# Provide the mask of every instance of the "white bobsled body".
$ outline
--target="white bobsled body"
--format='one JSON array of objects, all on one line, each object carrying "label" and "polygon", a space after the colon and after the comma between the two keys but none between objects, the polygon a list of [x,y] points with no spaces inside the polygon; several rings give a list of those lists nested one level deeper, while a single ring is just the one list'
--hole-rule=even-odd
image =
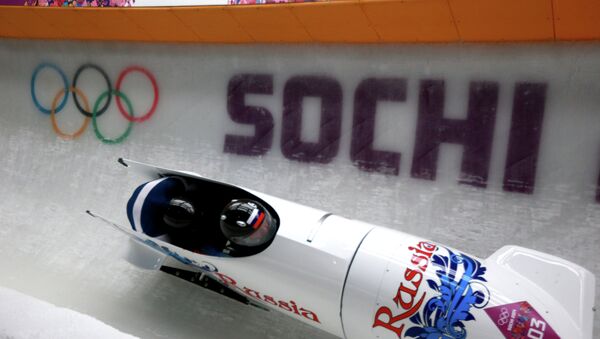
[{"label": "white bobsled body", "polygon": [[[237,258],[201,258],[210,262],[219,270],[213,274],[229,287],[252,299],[304,322],[341,337],[343,332],[340,316],[340,308],[345,279],[353,257],[359,245],[372,226],[331,215],[327,216],[310,209],[303,214],[305,218],[294,218],[287,224],[282,222],[275,240],[265,251],[249,257]],[[286,216],[285,211],[280,216]]]},{"label": "white bobsled body", "polygon": [[515,246],[504,246],[485,261],[442,245],[406,234],[378,227],[366,237],[353,261],[348,277],[343,298],[342,317],[347,339],[376,338],[541,338],[549,339],[566,338],[592,338],[592,324],[595,278],[587,270],[554,256]]},{"label": "white bobsled body", "polygon": [[[441,245],[414,236],[341,217],[254,191],[236,187],[260,199],[277,213],[280,224],[274,239],[264,250],[256,254],[239,257],[217,256],[194,252],[175,246],[158,238],[151,238],[141,231],[113,224],[134,238],[132,261],[145,268],[158,268],[162,265],[183,266],[191,270],[200,271],[253,302],[281,312],[337,336],[352,339],[385,338],[576,338],[591,339],[594,292],[594,276],[579,266],[549,255],[517,247],[504,247],[485,261]],[[180,175],[216,183],[193,173],[168,170],[121,159],[122,164],[145,173],[149,180],[163,176]]]}]

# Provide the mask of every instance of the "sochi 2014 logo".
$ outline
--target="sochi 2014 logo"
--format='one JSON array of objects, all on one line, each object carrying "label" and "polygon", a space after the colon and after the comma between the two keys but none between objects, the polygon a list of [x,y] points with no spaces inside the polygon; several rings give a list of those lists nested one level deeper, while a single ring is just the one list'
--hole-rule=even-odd
[{"label": "sochi 2014 logo", "polygon": [[[69,82],[65,73],[60,67],[52,63],[45,62],[38,65],[33,71],[30,84],[32,100],[39,111],[50,116],[53,130],[61,139],[70,140],[79,138],[87,129],[91,121],[96,137],[105,144],[117,144],[122,142],[130,135],[134,124],[143,122],[151,118],[155,112],[159,101],[159,90],[157,82],[153,74],[145,68],[140,66],[129,66],[122,70],[114,87],[106,71],[96,64],[90,63],[83,64],[77,69],[71,82]],[[121,89],[123,81],[132,72],[142,73],[150,82],[153,90],[153,101],[148,111],[141,115],[135,113],[134,106],[129,98]],[[63,83],[63,88],[58,89],[49,107],[44,107],[37,98],[36,83],[39,72],[47,68],[53,70],[58,73]],[[120,136],[111,139],[104,136],[98,125],[97,119],[108,110],[114,95],[118,110],[128,122],[127,128]],[[69,93],[71,93],[77,110],[85,117],[80,129],[72,133],[65,133],[58,125],[56,116],[67,104]],[[99,72],[106,82],[106,89],[94,100],[92,105],[83,91],[77,87],[77,83],[82,73],[87,70],[91,70]]]}]

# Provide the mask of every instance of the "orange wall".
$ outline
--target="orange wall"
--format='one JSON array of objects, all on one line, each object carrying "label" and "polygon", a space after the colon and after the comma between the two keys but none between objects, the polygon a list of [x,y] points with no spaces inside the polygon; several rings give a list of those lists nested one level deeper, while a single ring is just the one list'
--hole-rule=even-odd
[{"label": "orange wall", "polygon": [[469,42],[536,41],[600,40],[600,0],[595,0],[352,0],[309,3],[265,5],[140,8],[54,8],[13,6],[0,6],[0,37],[35,39],[58,39],[181,42],[251,43],[260,42],[314,43]]}]

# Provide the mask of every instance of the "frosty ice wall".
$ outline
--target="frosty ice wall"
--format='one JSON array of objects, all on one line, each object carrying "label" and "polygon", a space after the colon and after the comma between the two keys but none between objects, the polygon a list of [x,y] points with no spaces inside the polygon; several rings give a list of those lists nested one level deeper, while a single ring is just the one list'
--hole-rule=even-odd
[{"label": "frosty ice wall", "polygon": [[[208,144],[230,156],[248,156],[286,159],[302,164],[319,164],[332,167],[347,166],[375,176],[396,176],[403,180],[432,181],[451,181],[457,184],[531,196],[540,186],[539,173],[559,173],[549,184],[583,179],[581,175],[573,176],[553,171],[557,166],[564,172],[578,172],[583,165],[595,174],[578,187],[593,186],[595,190],[588,199],[600,202],[600,171],[597,166],[600,141],[590,142],[597,133],[594,72],[599,66],[589,59],[594,53],[558,54],[565,48],[549,45],[546,62],[537,62],[541,54],[516,53],[517,60],[501,55],[486,54],[485,47],[464,55],[465,61],[436,57],[432,48],[404,48],[414,56],[392,52],[379,54],[380,59],[336,59],[338,51],[321,52],[319,66],[312,65],[301,58],[269,56],[263,65],[257,64],[255,59],[239,60],[253,53],[245,51],[204,58],[205,64],[197,68],[192,62],[182,63],[188,72],[175,79],[169,74],[162,75],[160,87],[175,81],[196,84],[182,89],[171,89],[170,98],[180,98],[177,102],[170,101],[167,89],[163,110],[192,114],[186,124],[200,129]],[[50,107],[51,98],[37,98],[38,93],[53,93],[66,86],[50,82],[52,76],[38,77],[39,66],[33,72],[33,98],[37,106]],[[138,91],[136,115],[155,110],[158,87],[154,80],[151,91],[145,91],[134,78],[127,91]],[[92,104],[97,102],[95,90],[116,75],[104,74],[104,82],[95,81],[80,66],[75,72],[74,85],[79,74],[86,74],[77,86],[83,88],[74,98],[90,94]],[[91,59],[78,64],[93,65],[98,69],[131,69],[131,63],[104,66],[99,60]],[[575,149],[594,159],[585,164],[573,158]],[[558,72],[553,65],[562,60],[576,60],[574,64]],[[211,128],[198,116],[209,118],[224,129]],[[37,60],[38,65],[54,65],[54,60],[45,57]],[[189,141],[198,138],[193,134],[177,134]],[[73,73],[67,67],[53,76]],[[150,108],[138,107],[146,102],[153,102]],[[190,102],[192,107],[182,108],[182,102]],[[545,153],[547,166],[539,157]],[[207,70],[217,63],[223,67]],[[108,107],[109,101],[102,107],[102,114]],[[177,60],[181,56],[171,55],[170,59]],[[59,106],[66,104],[66,95]],[[164,119],[173,119],[168,112]],[[454,153],[445,150],[454,146]],[[591,69],[584,74],[579,69]],[[565,148],[571,151],[560,155]]]},{"label": "frosty ice wall", "polygon": [[[285,82],[283,93],[281,151],[284,158],[304,162],[328,163],[338,155],[340,146],[343,104],[353,106],[350,158],[353,164],[364,171],[395,175],[400,175],[401,153],[377,149],[373,146],[378,101],[404,102],[407,98],[407,79],[388,77],[362,79],[355,88],[353,98],[344,99],[340,82],[334,78],[326,76],[299,75],[292,77]],[[459,183],[483,188],[487,187],[500,85],[497,81],[470,81],[468,86],[467,113],[464,119],[445,118],[446,82],[442,79],[419,79],[417,118],[413,156],[409,175],[413,178],[434,181],[436,177],[440,145],[445,142],[463,146]],[[507,86],[512,93],[512,111],[502,185],[504,191],[531,194],[534,190],[548,83],[544,82],[518,82]],[[265,107],[245,105],[243,97],[247,94],[273,95],[273,74],[238,74],[229,79],[227,109],[231,119],[237,123],[255,125],[254,136],[225,135],[224,152],[253,156],[264,155],[270,150],[273,143],[274,115]],[[303,112],[302,103],[305,97],[317,97],[320,101],[320,124],[317,142],[302,141],[301,134]],[[600,192],[595,198],[600,203]]]},{"label": "frosty ice wall", "polygon": [[[3,193],[0,202],[0,270],[11,273],[0,276],[0,285],[24,290],[39,296],[52,295],[49,301],[85,311],[95,304],[91,314],[120,329],[148,338],[157,335],[194,337],[211,327],[235,337],[236,320],[223,319],[224,305],[217,297],[210,306],[203,306],[208,300],[174,296],[179,302],[165,317],[163,296],[151,290],[154,284],[145,284],[118,255],[124,244],[112,231],[90,222],[83,211],[92,207],[126,225],[123,205],[141,178],[124,174],[115,159],[124,157],[172,168],[182,168],[351,218],[382,225],[453,246],[484,258],[505,244],[521,245],[566,258],[599,274],[600,212],[600,46],[596,44],[407,45],[389,46],[170,45],[20,41],[0,42],[0,184]],[[56,136],[50,117],[38,110],[31,97],[31,73],[44,61],[61,67],[70,85],[81,65],[96,64],[104,70],[115,88],[121,72],[136,64],[153,73],[157,87],[141,72],[128,73],[120,87],[140,119],[156,105],[152,119],[133,123],[130,135],[119,144],[100,143],[91,123],[78,139],[68,141]],[[114,98],[96,123],[106,139],[117,139],[130,126]],[[46,109],[65,85],[57,72],[44,67],[35,82],[37,100]],[[109,85],[100,72],[85,69],[75,85],[89,100],[90,110]],[[70,93],[62,110],[54,116],[60,129],[72,134],[85,121]],[[263,325],[245,328],[251,337],[262,338],[271,321],[267,316]],[[192,316],[189,327],[182,330],[181,321]],[[302,332],[301,337],[319,338],[319,334]],[[157,89],[161,100],[154,100]],[[162,285],[161,292],[172,290]]]}]

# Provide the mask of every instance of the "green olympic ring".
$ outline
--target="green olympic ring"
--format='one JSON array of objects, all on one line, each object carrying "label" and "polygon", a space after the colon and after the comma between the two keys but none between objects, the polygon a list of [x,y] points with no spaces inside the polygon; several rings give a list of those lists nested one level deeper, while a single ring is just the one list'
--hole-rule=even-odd
[{"label": "green olympic ring", "polygon": [[92,115],[92,123],[93,129],[98,139],[102,142],[106,144],[118,144],[124,141],[128,137],[131,132],[133,127],[134,121],[133,119],[129,120],[128,126],[124,133],[120,136],[114,139],[110,139],[105,137],[100,130],[97,123],[97,119],[100,103],[107,97],[111,94],[116,96],[124,100],[128,109],[129,115],[132,117],[134,117],[133,109],[130,101],[125,94],[115,89],[111,89],[104,92],[99,96],[94,105]]}]

